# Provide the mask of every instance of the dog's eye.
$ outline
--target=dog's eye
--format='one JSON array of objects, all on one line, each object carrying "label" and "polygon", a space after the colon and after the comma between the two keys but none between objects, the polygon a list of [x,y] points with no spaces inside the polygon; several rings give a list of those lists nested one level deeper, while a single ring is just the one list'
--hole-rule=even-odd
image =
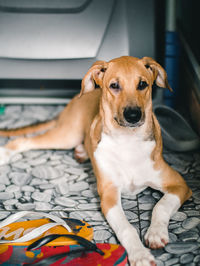
[{"label": "dog's eye", "polygon": [[144,90],[148,85],[146,81],[143,81],[141,80],[138,85],[137,90]]},{"label": "dog's eye", "polygon": [[116,83],[111,83],[110,86],[111,89],[118,90],[120,89],[120,86],[118,82],[114,82]]}]

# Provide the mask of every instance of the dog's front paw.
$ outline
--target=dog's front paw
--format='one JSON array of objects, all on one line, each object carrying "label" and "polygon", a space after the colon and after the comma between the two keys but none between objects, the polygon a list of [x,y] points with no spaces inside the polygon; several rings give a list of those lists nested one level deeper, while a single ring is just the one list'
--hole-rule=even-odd
[{"label": "dog's front paw", "polygon": [[166,226],[164,225],[153,225],[155,226],[150,226],[145,236],[145,241],[148,246],[153,249],[163,248],[169,241],[168,230]]},{"label": "dog's front paw", "polygon": [[14,154],[14,151],[7,149],[3,147],[0,147],[0,165],[3,165],[9,163],[9,162],[11,158]]},{"label": "dog's front paw", "polygon": [[135,250],[132,257],[130,254],[129,258],[129,261],[131,266],[156,266],[156,263],[153,255],[151,254],[149,249],[144,248],[136,251]]}]

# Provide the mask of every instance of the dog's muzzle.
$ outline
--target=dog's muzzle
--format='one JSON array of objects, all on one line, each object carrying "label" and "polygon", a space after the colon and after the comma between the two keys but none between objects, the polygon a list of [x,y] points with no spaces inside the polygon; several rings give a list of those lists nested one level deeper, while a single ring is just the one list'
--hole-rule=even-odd
[{"label": "dog's muzzle", "polygon": [[123,114],[125,121],[134,126],[136,124],[142,119],[142,113],[141,108],[137,107],[126,107],[124,110]]}]

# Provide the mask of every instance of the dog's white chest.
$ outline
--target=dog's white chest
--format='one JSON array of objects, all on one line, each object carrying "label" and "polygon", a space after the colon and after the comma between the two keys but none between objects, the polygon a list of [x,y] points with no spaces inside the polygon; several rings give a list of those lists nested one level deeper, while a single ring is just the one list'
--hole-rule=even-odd
[{"label": "dog's white chest", "polygon": [[112,182],[123,190],[132,190],[132,191],[149,186],[157,188],[161,187],[159,175],[159,171],[156,171],[153,167],[153,162],[151,159],[151,153],[155,146],[155,141],[144,141],[134,136],[129,135],[123,136],[112,137],[102,132],[102,137],[100,142],[94,154],[98,166],[105,177],[111,179]]}]

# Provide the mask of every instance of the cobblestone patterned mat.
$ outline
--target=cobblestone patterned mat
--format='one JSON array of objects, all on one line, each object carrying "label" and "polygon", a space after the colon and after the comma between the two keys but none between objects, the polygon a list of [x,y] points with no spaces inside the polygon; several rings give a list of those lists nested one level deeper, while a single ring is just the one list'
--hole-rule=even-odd
[{"label": "cobblestone patterned mat", "polygon": [[[65,216],[79,219],[83,219],[89,222],[94,228],[94,241],[116,243],[117,241],[111,229],[100,212],[100,203],[96,188],[96,183],[90,162],[79,165],[73,158],[73,151],[51,150],[41,150],[39,151],[30,151],[15,155],[10,163],[6,165],[0,166],[0,220],[5,218],[18,210],[25,210],[46,211],[61,216]],[[181,173],[193,191],[193,197],[185,203],[177,213],[172,218],[169,225],[170,243],[163,249],[152,251],[156,258],[157,266],[182,265],[195,266],[200,265],[200,155],[198,152],[182,153],[173,153],[164,149],[164,156],[168,163]],[[150,219],[153,206],[162,196],[160,192],[148,188],[137,196],[127,194],[122,196],[122,205],[128,219],[138,230],[139,234],[143,237],[150,223]],[[63,106],[12,105],[6,107],[4,114],[0,116],[0,128],[6,128],[22,126],[52,118],[62,110]],[[2,145],[9,139],[0,137],[0,145]]]}]

